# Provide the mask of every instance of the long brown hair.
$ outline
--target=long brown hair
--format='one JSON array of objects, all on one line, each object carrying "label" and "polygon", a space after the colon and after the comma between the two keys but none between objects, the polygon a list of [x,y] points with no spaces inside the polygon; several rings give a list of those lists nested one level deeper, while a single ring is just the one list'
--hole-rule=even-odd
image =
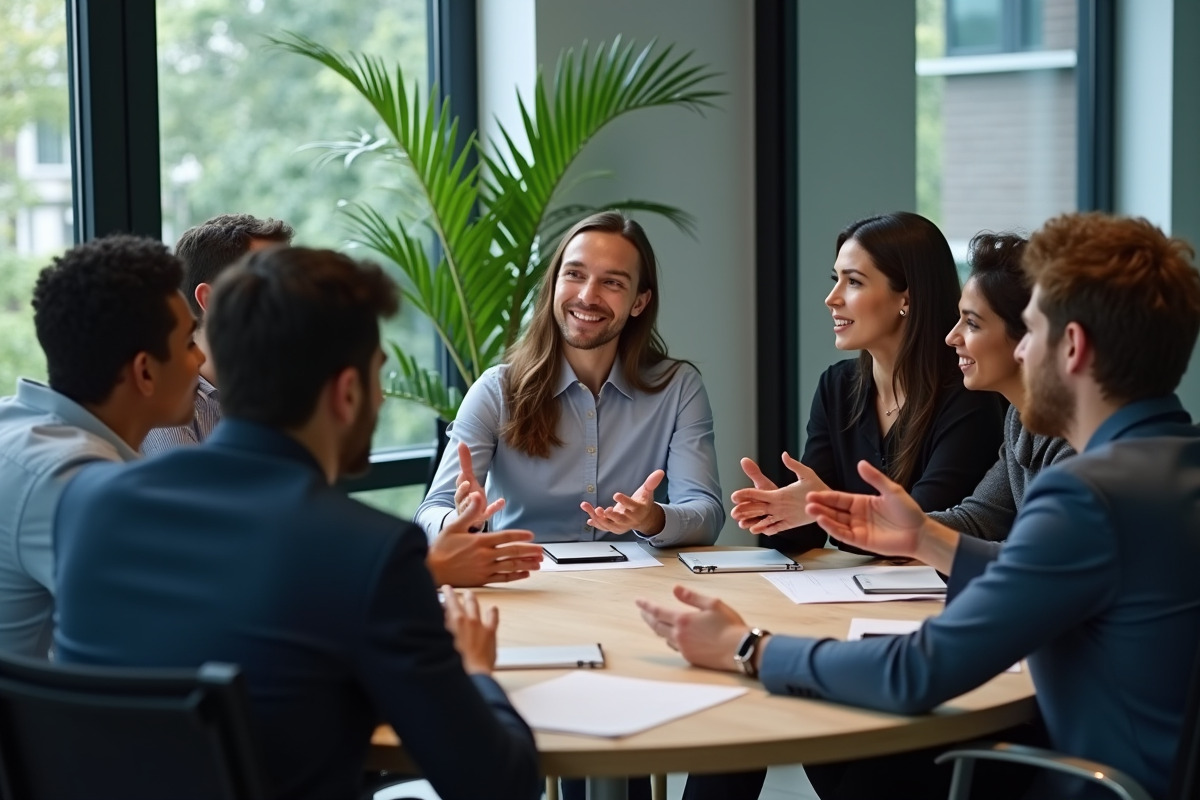
[{"label": "long brown hair", "polygon": [[[867,252],[876,268],[885,275],[893,292],[909,291],[909,305],[892,379],[892,391],[904,393],[905,401],[894,425],[897,443],[896,456],[889,463],[888,475],[906,488],[911,488],[924,439],[931,428],[943,390],[955,379],[956,356],[944,343],[945,332],[955,324],[960,290],[953,254],[942,232],[928,219],[908,211],[871,217],[852,223],[837,236],[837,251],[852,238]],[[854,424],[867,412],[872,376],[873,357],[865,350],[860,353],[853,396],[855,412],[849,424]]]},{"label": "long brown hair", "polygon": [[560,379],[562,337],[553,314],[555,287],[567,245],[579,234],[592,231],[619,234],[638,250],[640,267],[636,293],[650,292],[649,302],[638,316],[630,316],[619,336],[618,347],[625,382],[639,390],[653,394],[665,388],[682,362],[675,359],[655,383],[646,379],[647,371],[669,359],[666,346],[656,329],[659,295],[656,258],[643,228],[619,211],[606,211],[584,218],[564,234],[545,273],[531,321],[525,332],[507,354],[508,367],[503,386],[508,419],[499,431],[508,445],[531,456],[547,458],[552,448],[563,444],[556,432],[560,412],[555,393]]}]

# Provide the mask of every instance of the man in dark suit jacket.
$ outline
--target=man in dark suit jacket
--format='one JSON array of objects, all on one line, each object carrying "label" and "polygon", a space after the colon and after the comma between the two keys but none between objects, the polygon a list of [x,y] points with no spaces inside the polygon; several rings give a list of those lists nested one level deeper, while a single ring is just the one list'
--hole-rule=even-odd
[{"label": "man in dark suit jacket", "polygon": [[[273,797],[326,800],[356,795],[370,735],[379,721],[389,722],[441,798],[533,798],[541,794],[533,736],[490,676],[495,657],[496,610],[481,615],[473,597],[450,603],[445,620],[425,561],[426,538],[419,528],[352,500],[333,485],[339,476],[366,468],[381,393],[378,319],[397,310],[396,286],[378,269],[331,251],[279,248],[255,253],[219,280],[208,315],[210,342],[219,365],[225,418],[208,441],[121,469],[85,469],[65,492],[55,526],[60,600],[56,649],[62,662],[147,667],[195,667],[206,661],[234,662],[245,670]],[[473,497],[470,514],[482,510],[483,497]]]}]

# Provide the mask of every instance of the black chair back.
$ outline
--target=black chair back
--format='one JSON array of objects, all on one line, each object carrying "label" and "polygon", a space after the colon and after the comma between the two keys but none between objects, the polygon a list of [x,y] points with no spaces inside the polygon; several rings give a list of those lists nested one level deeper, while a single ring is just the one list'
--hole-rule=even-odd
[{"label": "black chair back", "polygon": [[266,797],[256,743],[251,731],[245,682],[237,666],[209,662],[196,670],[160,670],[76,667],[0,656],[0,797],[4,800],[146,800],[261,800]]},{"label": "black chair back", "polygon": [[1200,651],[1198,651],[1193,665],[1191,683],[1176,756],[1167,795],[1172,800],[1200,800]]}]

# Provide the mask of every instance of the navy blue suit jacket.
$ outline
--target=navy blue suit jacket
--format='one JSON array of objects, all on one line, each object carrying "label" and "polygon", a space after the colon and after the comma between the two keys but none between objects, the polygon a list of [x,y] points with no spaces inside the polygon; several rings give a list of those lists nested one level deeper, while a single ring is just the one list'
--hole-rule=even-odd
[{"label": "navy blue suit jacket", "polygon": [[962,537],[951,573],[950,599],[944,611],[912,635],[845,642],[773,636],[765,650],[761,668],[762,682],[773,692],[825,698],[903,713],[920,713],[973,688],[1027,655],[1040,709],[1055,748],[1073,755],[1099,760],[1133,775],[1157,798],[1165,794],[1178,739],[1200,633],[1200,582],[1195,577],[1200,558],[1200,434],[1174,396],[1132,403],[1111,416],[1094,434],[1083,453],[1043,471],[1032,483],[1006,545]]},{"label": "navy blue suit jacket", "polygon": [[353,500],[329,485],[314,459],[298,442],[272,429],[238,420],[225,420],[206,443],[129,465],[129,469],[86,469],[66,488],[56,518],[58,602],[57,656],[65,663],[192,668],[206,661],[236,662],[245,670],[274,797],[326,800],[356,796],[371,732],[381,720],[392,724],[417,764],[444,800],[489,797],[535,798],[540,792],[536,751],[531,733],[491,678],[466,676],[448,631],[425,560],[427,539],[418,528]]}]

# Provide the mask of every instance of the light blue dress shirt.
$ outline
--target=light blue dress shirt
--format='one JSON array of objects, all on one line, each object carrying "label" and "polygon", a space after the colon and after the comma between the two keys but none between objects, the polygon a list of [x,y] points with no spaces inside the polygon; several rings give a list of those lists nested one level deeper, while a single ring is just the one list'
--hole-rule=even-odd
[{"label": "light blue dress shirt", "polygon": [[[452,507],[458,467],[457,443],[469,445],[476,477],[486,487],[489,501],[503,497],[507,504],[490,520],[491,529],[529,529],[539,541],[628,540],[629,536],[593,530],[580,503],[611,507],[614,493],[632,494],[656,468],[666,470],[667,498],[655,496],[665,512],[665,528],[655,536],[643,538],[656,546],[710,545],[725,522],[715,455],[712,411],[698,371],[683,363],[662,391],[651,395],[626,385],[618,359],[597,397],[580,381],[564,358],[556,394],[561,411],[556,434],[565,443],[546,458],[535,458],[509,447],[498,433],[508,417],[502,387],[507,364],[491,368],[470,388],[449,431],[450,441],[427,495],[414,517],[430,537],[436,536]],[[660,375],[670,364],[654,368]]]},{"label": "light blue dress shirt", "polygon": [[0,399],[0,652],[35,657],[46,657],[53,633],[54,589],[52,526],[59,497],[68,480],[85,464],[97,461],[125,462],[138,458],[138,453],[91,413],[63,395],[38,382],[20,378],[15,396]]},{"label": "light blue dress shirt", "polygon": [[195,412],[193,420],[187,425],[155,428],[151,430],[142,444],[142,451],[146,456],[163,452],[182,446],[198,444],[207,439],[221,419],[221,412],[218,389],[200,375],[195,395]]}]

